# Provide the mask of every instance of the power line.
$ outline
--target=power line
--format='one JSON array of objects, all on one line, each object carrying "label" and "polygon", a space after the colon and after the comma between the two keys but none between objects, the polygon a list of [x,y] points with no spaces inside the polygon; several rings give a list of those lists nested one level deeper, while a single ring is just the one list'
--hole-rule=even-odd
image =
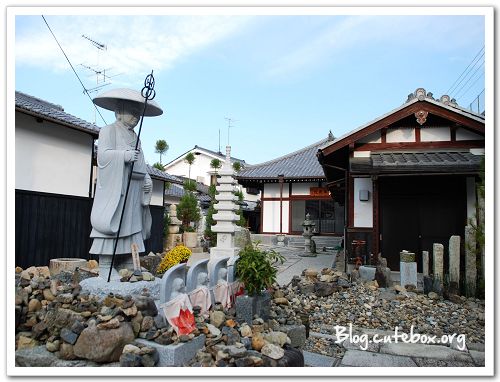
[{"label": "power line", "polygon": [[[480,62],[479,60],[475,62],[475,63],[468,71],[466,75],[462,79],[456,86],[454,90],[453,89],[450,95],[455,95],[460,92],[460,91],[470,80],[473,75],[484,65],[485,61],[483,59],[480,64],[476,69],[476,65]],[[467,80],[457,91],[458,86],[464,81],[466,80],[467,78]],[[484,57],[484,52],[483,54],[480,58]],[[471,71],[475,68],[474,72]]]},{"label": "power line", "polygon": [[[476,68],[476,69],[468,79],[456,93],[455,93],[456,95],[460,94],[461,91],[469,82],[476,74],[480,68],[484,65],[484,61],[480,66]],[[457,97],[454,98],[458,98],[458,95]],[[478,79],[480,77],[479,75]],[[473,85],[475,83],[474,81]],[[464,95],[462,94],[461,94],[462,96]],[[469,90],[468,88],[467,90]]]},{"label": "power line", "polygon": [[63,49],[49,25],[44,16],[42,14],[42,17],[47,27],[51,33],[54,39],[58,45],[69,64],[70,66],[84,90],[84,92],[88,97],[94,106],[97,112],[100,116],[105,124],[107,125],[107,123],[95,104],[93,102],[88,91],[81,80]]},{"label": "power line", "polygon": [[[461,74],[450,87],[446,92],[447,93],[444,93],[449,95],[451,90],[455,87],[455,85],[462,77],[469,67],[473,64],[476,59],[481,53],[484,49],[484,46],[483,46],[476,55],[473,59]],[[483,51],[483,55],[484,57],[484,53]],[[459,85],[458,83],[457,86]]]},{"label": "power line", "polygon": [[484,73],[480,73],[480,74],[471,84],[466,90],[465,92],[460,95],[461,96],[456,99],[464,97],[469,91],[477,82],[478,80],[484,76]]}]

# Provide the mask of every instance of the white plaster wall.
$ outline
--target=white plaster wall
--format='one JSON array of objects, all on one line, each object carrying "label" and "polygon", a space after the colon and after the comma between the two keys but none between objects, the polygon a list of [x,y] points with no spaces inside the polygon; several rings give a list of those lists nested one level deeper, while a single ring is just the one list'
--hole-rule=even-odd
[{"label": "white plaster wall", "polygon": [[86,133],[45,121],[41,123],[36,122],[34,118],[16,111],[15,124],[15,189],[88,197],[89,193],[90,174],[93,139],[91,135]]},{"label": "white plaster wall", "polygon": [[280,205],[280,201],[263,201],[263,219],[262,228],[263,232],[279,232],[279,225]]},{"label": "white plaster wall", "polygon": [[[199,155],[195,155],[195,160],[191,166],[191,178],[199,182],[209,186],[211,180],[211,176],[214,172],[213,168],[210,167],[210,163],[215,158],[202,153]],[[166,172],[172,175],[188,177],[189,173],[189,165],[182,158],[180,160],[164,168]],[[245,188],[238,185],[241,192],[243,192],[244,200],[255,202],[260,199],[258,195],[252,195],[247,193]],[[222,165],[226,161],[219,157]]]},{"label": "white plaster wall", "polygon": [[[213,170],[210,166],[210,163],[213,158],[202,154],[199,155],[195,155],[195,160],[191,166],[191,171],[190,175],[192,179],[200,181],[203,180],[201,183],[208,185],[210,185],[210,177],[209,173],[213,172]],[[180,159],[180,160],[169,166],[165,166],[165,171],[170,174],[179,176],[188,177],[189,173],[189,165],[184,159]]]},{"label": "white plaster wall", "polygon": [[292,195],[310,195],[310,188],[313,187],[318,187],[318,183],[293,183],[292,186]]},{"label": "white plaster wall", "polygon": [[474,219],[476,214],[476,187],[475,178],[473,177],[467,177],[466,180],[467,203],[467,219]]},{"label": "white plaster wall", "polygon": [[463,128],[458,128],[456,132],[456,139],[457,141],[466,140],[484,140],[484,136],[475,133]]},{"label": "white plaster wall", "polygon": [[371,153],[371,151],[355,151],[353,154],[354,157],[362,157],[366,158],[370,157]]},{"label": "white plaster wall", "polygon": [[421,141],[424,142],[451,141],[451,133],[449,127],[423,127],[420,129],[420,133]]},{"label": "white plaster wall", "polygon": [[[358,227],[373,228],[373,199],[372,178],[354,178],[354,227]],[[359,201],[359,190],[369,190],[369,200],[365,202]]]},{"label": "white plaster wall", "polygon": [[[282,232],[284,233],[288,233],[289,231],[289,202],[287,201],[283,201],[282,212]],[[278,233],[279,231],[279,220],[278,222]]]},{"label": "white plaster wall", "polygon": [[405,142],[415,142],[415,129],[413,128],[389,128],[387,129],[386,138],[386,142],[388,143]]},{"label": "white plaster wall", "polygon": [[380,130],[377,131],[363,138],[362,138],[357,142],[364,143],[381,143],[381,134]]},{"label": "white plaster wall", "polygon": [[[280,184],[278,183],[266,183],[268,184],[264,184],[264,197],[268,197],[279,198],[280,196]],[[283,187],[283,198],[288,197],[289,197],[289,184],[284,182]]]},{"label": "white plaster wall", "polygon": [[156,179],[152,179],[153,185],[152,195],[150,205],[163,206],[163,186],[164,182],[160,180]]}]

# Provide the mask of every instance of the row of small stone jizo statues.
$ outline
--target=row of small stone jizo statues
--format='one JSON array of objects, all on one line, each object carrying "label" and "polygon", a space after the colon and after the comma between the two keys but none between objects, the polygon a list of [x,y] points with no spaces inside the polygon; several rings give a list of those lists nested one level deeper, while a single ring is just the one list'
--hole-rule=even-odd
[{"label": "row of small stone jizo statues", "polygon": [[199,306],[201,316],[208,317],[210,307],[216,303],[220,303],[226,310],[232,306],[236,297],[243,293],[243,285],[236,277],[236,266],[239,256],[232,257],[223,257],[211,260],[207,259],[196,262],[188,270],[185,263],[177,264],[169,269],[162,278],[160,293],[160,306],[163,310],[164,316],[179,335],[191,333],[195,328],[195,322],[193,312],[193,306]]}]

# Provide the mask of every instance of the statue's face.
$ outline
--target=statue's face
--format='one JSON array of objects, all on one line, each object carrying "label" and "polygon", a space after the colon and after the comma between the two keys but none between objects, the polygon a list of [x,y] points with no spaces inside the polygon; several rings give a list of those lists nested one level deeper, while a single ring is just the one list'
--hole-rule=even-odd
[{"label": "statue's face", "polygon": [[180,278],[175,278],[172,285],[173,286],[173,290],[177,292],[182,293],[184,290],[185,285],[184,280]]},{"label": "statue's face", "polygon": [[207,285],[209,280],[208,277],[207,273],[204,272],[200,272],[197,279],[198,285]]},{"label": "statue's face", "polygon": [[133,129],[138,123],[140,118],[141,112],[140,106],[138,104],[131,102],[123,102],[118,105],[117,109],[115,112],[116,118],[121,122],[131,129]]},{"label": "statue's face", "polygon": [[220,281],[220,279],[225,280],[227,279],[227,269],[225,268],[221,268],[218,273],[219,279]]}]

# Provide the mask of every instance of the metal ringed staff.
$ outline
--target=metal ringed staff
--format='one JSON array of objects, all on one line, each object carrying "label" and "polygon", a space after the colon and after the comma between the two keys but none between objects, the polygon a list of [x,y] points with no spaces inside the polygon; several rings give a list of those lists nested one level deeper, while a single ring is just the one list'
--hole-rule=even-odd
[{"label": "metal ringed staff", "polygon": [[[141,92],[141,94],[144,99],[144,106],[143,111],[141,116],[140,125],[134,150],[137,150],[143,122],[148,100],[154,100],[156,93],[154,89],[155,82],[153,74],[153,70],[146,78],[144,82],[144,86]],[[111,281],[110,280],[111,274],[113,268],[116,251],[122,224],[124,212],[128,196],[135,161],[133,161],[130,170],[128,178],[126,191],[117,233],[115,240],[109,272],[107,282]]]}]

